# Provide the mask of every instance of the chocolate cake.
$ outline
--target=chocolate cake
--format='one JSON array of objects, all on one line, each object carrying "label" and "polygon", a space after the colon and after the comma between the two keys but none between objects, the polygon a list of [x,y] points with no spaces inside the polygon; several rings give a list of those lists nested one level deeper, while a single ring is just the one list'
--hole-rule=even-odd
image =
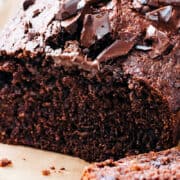
[{"label": "chocolate cake", "polygon": [[151,150],[156,151],[172,147],[177,143],[179,133],[180,81],[179,76],[180,48],[180,38],[179,34],[180,22],[180,1],[154,0],[145,1],[113,0],[25,0],[18,14],[6,25],[0,37],[0,141],[4,143],[27,145],[34,147],[58,152],[80,157],[88,161],[100,161],[110,158],[117,159],[129,154],[147,152]]},{"label": "chocolate cake", "polygon": [[156,180],[154,179],[163,180],[176,180],[180,179],[180,149],[178,148],[174,148],[163,151],[157,152],[152,152],[144,154],[133,156],[131,156],[118,160],[119,161],[107,160],[105,162],[97,163],[94,164],[89,167],[85,170],[83,175],[82,180],[143,180]]}]

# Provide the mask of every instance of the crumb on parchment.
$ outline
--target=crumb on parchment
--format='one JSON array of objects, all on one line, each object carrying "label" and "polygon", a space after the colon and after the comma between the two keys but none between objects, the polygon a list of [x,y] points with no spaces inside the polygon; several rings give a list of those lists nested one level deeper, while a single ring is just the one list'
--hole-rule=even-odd
[{"label": "crumb on parchment", "polygon": [[3,158],[5,159],[1,159],[0,162],[0,167],[7,167],[12,165],[12,161],[7,159],[8,158]]}]

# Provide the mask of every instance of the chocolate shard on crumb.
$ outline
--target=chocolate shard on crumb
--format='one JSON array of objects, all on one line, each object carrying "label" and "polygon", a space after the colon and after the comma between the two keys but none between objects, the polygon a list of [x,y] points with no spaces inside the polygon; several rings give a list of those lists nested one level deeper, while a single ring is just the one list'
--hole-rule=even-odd
[{"label": "chocolate shard on crumb", "polygon": [[107,34],[111,32],[111,29],[109,19],[108,12],[100,12],[102,13],[94,14],[89,14],[85,15],[81,37],[81,45],[85,47],[89,47],[95,43],[96,41],[101,39]]},{"label": "chocolate shard on crumb", "polygon": [[69,18],[76,14],[77,14],[77,13],[79,10],[84,8],[86,4],[86,1],[84,0],[62,0],[61,2],[60,9],[59,13],[56,15],[56,19],[59,20],[64,20]]},{"label": "chocolate shard on crumb", "polygon": [[163,54],[169,46],[170,45],[170,41],[166,33],[159,30],[154,27],[155,26],[150,25],[150,27],[149,25],[146,32],[146,36],[145,39],[150,40],[154,41],[153,42],[152,52],[151,50],[150,54],[151,58],[155,58]]},{"label": "chocolate shard on crumb", "polygon": [[148,1],[149,0],[133,0],[132,4],[133,8],[137,10],[137,11],[141,11],[139,10],[144,6],[142,5],[146,5]]},{"label": "chocolate shard on crumb", "polygon": [[97,60],[99,62],[101,62],[116,58],[120,56],[123,56],[128,54],[129,52],[133,47],[136,41],[135,40],[136,36],[130,33],[121,33],[121,39],[115,40],[115,42],[113,43],[107,48],[98,55]]},{"label": "chocolate shard on crumb", "polygon": [[52,52],[52,51],[50,52],[51,56],[53,59],[55,63],[55,67],[56,65],[57,67],[63,64],[69,66],[76,65],[80,66],[79,65],[83,68],[84,68],[88,71],[97,71],[99,68],[99,64],[97,60],[92,61],[91,58],[87,58],[81,51],[80,47],[79,46],[79,42],[75,41],[67,41],[66,43],[63,51],[60,49],[58,49]]},{"label": "chocolate shard on crumb", "polygon": [[162,7],[153,11],[146,13],[146,18],[153,21],[157,21],[158,23],[158,21],[169,22],[172,16],[173,8],[173,7],[169,5],[169,6]]},{"label": "chocolate shard on crumb", "polygon": [[76,32],[77,32],[78,22],[79,17],[80,19],[81,13],[79,13],[74,16],[63,21],[61,21],[61,25],[68,33],[73,34]]}]

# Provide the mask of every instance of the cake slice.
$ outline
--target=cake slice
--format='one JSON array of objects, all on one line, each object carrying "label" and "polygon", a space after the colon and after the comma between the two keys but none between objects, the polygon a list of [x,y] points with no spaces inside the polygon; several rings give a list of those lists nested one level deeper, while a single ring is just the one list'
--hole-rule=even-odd
[{"label": "cake slice", "polygon": [[100,161],[110,158],[118,159],[128,154],[133,154],[169,148],[177,144],[179,129],[180,86],[179,77],[180,48],[179,33],[179,3],[163,1],[157,3],[123,0],[25,0],[22,4],[20,11],[6,26],[0,36],[0,141],[4,143],[19,144],[64,153],[82,158],[89,161]]},{"label": "cake slice", "polygon": [[84,172],[82,177],[81,180],[143,180],[157,180],[155,179],[162,180],[176,180],[180,179],[180,150],[178,147],[170,149],[164,151],[156,152],[151,152],[144,154],[133,156],[131,156],[118,160],[119,161],[107,160],[103,162],[93,164],[87,168]]}]

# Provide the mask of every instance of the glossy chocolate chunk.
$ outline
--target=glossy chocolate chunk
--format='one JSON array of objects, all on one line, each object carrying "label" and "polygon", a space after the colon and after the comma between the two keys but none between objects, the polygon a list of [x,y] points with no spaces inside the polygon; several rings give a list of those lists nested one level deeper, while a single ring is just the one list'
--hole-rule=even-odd
[{"label": "glossy chocolate chunk", "polygon": [[85,47],[89,47],[95,43],[98,40],[102,39],[106,34],[111,33],[111,29],[109,19],[108,12],[101,12],[103,13],[93,14],[95,15],[89,14],[85,15],[81,37],[81,45]]},{"label": "glossy chocolate chunk", "polygon": [[167,22],[171,19],[173,10],[173,7],[169,5],[169,6],[162,7],[153,11],[146,13],[146,18],[153,21],[160,21]]},{"label": "glossy chocolate chunk", "polygon": [[138,11],[144,6],[142,5],[146,5],[148,1],[149,0],[133,0],[132,4],[134,9],[136,9]]},{"label": "glossy chocolate chunk", "polygon": [[99,62],[95,60],[93,61],[89,58],[85,57],[85,55],[83,55],[79,46],[79,42],[77,41],[67,41],[64,47],[64,48],[63,52],[61,49],[53,51],[50,52],[51,56],[54,60],[55,64],[55,66],[63,65],[70,66],[76,65],[82,68],[87,70],[88,71],[97,71],[99,68]]},{"label": "glossy chocolate chunk", "polygon": [[35,0],[25,0],[23,4],[23,9],[26,10],[32,5],[35,3]]},{"label": "glossy chocolate chunk", "polygon": [[147,29],[146,35],[146,39],[151,40],[153,41],[152,50],[150,53],[151,58],[155,58],[161,55],[166,51],[170,44],[169,38],[168,38],[167,34],[161,31],[160,31],[153,26],[151,24]]},{"label": "glossy chocolate chunk", "polygon": [[78,13],[78,14],[74,16],[63,21],[61,21],[61,25],[68,33],[73,34],[76,32],[77,32],[78,22],[79,17],[80,19],[81,13]]},{"label": "glossy chocolate chunk", "polygon": [[86,1],[84,0],[62,0],[60,7],[60,11],[59,12],[56,16],[56,19],[60,20],[64,20],[68,18],[69,18],[74,15],[81,9],[85,7]]},{"label": "glossy chocolate chunk", "polygon": [[[131,35],[128,33],[128,36],[124,33],[123,35],[127,36],[127,37],[124,38],[124,37],[121,39],[116,40],[116,41],[103,51],[100,54],[97,58],[97,59],[99,62],[108,61],[106,60],[117,58],[117,57],[127,55],[129,52],[133,47],[135,43],[135,37],[137,36]],[[128,37],[129,36],[129,38],[126,38]]]}]

